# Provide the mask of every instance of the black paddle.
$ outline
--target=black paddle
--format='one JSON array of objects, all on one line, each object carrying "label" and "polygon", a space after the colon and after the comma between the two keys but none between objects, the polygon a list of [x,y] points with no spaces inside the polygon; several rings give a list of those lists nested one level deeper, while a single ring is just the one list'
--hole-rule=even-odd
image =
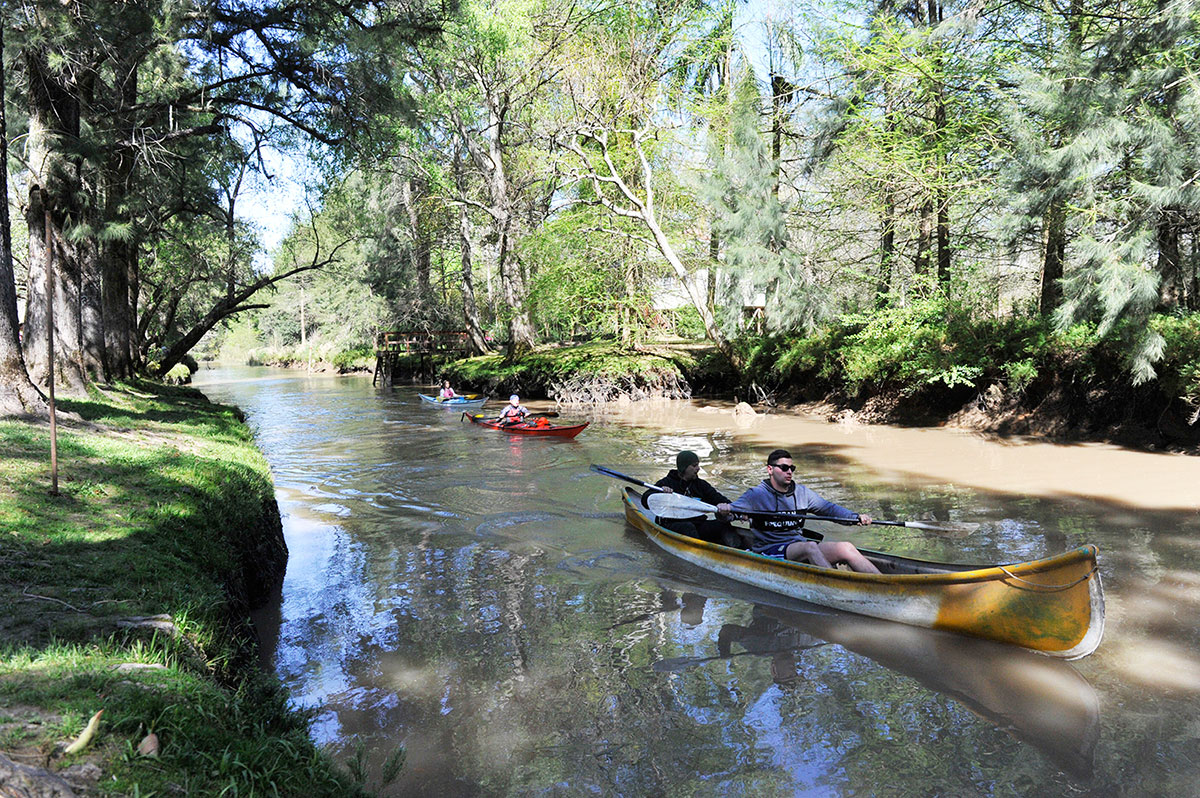
[{"label": "black paddle", "polygon": [[[677,493],[657,493],[644,499],[645,506],[657,516],[663,518],[690,518],[702,513],[717,513],[717,506]],[[963,524],[950,526],[917,521],[893,521],[872,519],[872,525],[894,526],[918,529],[951,536],[961,536],[971,533],[979,524]],[[808,520],[832,521],[844,524],[855,523],[839,517],[788,512],[769,512],[740,509],[735,503],[732,507],[734,514],[768,517],[787,517]]]},{"label": "black paddle", "polygon": [[[662,488],[642,481],[633,477],[629,476],[603,466],[592,464],[589,469],[602,475],[620,479],[645,488],[651,491],[662,492]],[[691,514],[696,516],[696,513]]]}]

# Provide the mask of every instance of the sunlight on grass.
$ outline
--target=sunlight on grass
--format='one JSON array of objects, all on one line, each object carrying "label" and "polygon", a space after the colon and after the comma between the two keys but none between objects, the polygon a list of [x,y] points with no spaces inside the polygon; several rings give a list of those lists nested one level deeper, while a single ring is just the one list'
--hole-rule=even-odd
[{"label": "sunlight on grass", "polygon": [[[63,761],[96,761],[112,794],[269,795],[354,796],[363,791],[311,745],[305,716],[292,711],[275,681],[259,671],[243,609],[256,569],[273,568],[282,576],[282,564],[261,561],[263,547],[284,554],[269,469],[236,410],[210,403],[194,390],[139,384],[60,403],[85,423],[66,421],[59,428],[60,496],[49,495],[49,436],[44,425],[0,421],[0,607],[0,706],[21,708],[19,720],[0,739],[6,751],[46,752],[76,736],[100,708],[104,710],[94,744]],[[137,743],[151,730],[159,737],[163,756],[152,759],[136,754]]]}]

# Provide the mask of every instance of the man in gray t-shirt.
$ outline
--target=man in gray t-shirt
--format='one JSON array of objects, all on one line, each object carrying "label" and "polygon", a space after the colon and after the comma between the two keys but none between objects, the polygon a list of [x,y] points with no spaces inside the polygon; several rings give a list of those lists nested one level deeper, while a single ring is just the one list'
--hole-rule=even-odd
[{"label": "man in gray t-shirt", "polygon": [[[748,490],[731,505],[734,513],[796,513],[829,516],[843,520],[848,524],[870,525],[871,516],[859,514],[825,499],[807,487],[794,482],[795,465],[788,451],[776,448],[767,458],[767,477],[758,485]],[[804,536],[804,519],[783,515],[776,517],[751,515],[751,526],[754,532],[753,552],[774,558],[808,562],[821,567],[832,567],[843,562],[854,571],[879,574],[878,568],[858,551],[852,543],[814,540]]]}]

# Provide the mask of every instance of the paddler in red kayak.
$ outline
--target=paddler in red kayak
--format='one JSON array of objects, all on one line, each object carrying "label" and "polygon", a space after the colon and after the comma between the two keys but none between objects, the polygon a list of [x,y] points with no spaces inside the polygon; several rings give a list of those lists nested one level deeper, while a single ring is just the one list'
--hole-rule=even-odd
[{"label": "paddler in red kayak", "polygon": [[510,426],[521,423],[530,412],[527,408],[520,404],[520,400],[518,394],[514,394],[510,396],[509,404],[504,407],[497,418],[497,422],[505,426]]}]

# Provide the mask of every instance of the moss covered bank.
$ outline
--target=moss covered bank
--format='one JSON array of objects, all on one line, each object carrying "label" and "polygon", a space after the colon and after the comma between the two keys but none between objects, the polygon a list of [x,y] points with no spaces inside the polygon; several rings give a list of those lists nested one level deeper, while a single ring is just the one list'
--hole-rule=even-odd
[{"label": "moss covered bank", "polygon": [[[0,421],[0,774],[0,792],[32,795],[343,796],[364,794],[360,786],[311,744],[304,715],[291,710],[275,680],[260,670],[249,612],[281,585],[287,554],[268,468],[236,409],[213,404],[194,390],[139,383],[59,405],[77,418],[59,427],[60,493],[50,495],[49,426],[43,422]],[[91,738],[80,751],[66,751],[101,710]]]}]

